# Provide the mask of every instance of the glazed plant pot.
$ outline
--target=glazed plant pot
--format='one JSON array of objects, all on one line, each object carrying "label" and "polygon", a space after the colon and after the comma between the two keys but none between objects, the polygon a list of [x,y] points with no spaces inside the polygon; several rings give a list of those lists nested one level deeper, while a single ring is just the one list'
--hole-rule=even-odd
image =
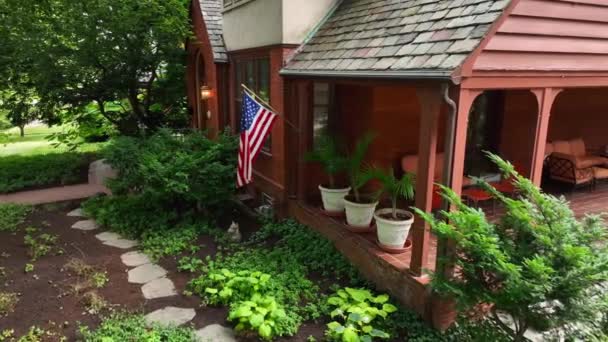
[{"label": "glazed plant pot", "polygon": [[345,208],[344,199],[347,196],[351,189],[350,187],[338,189],[334,189],[326,188],[320,185],[319,184],[319,189],[321,193],[323,205],[324,210],[331,213],[338,213],[343,212]]},{"label": "glazed plant pot", "polygon": [[374,217],[376,221],[378,242],[382,245],[389,248],[400,249],[404,248],[410,229],[414,221],[414,215],[410,212],[405,210],[397,209],[398,220],[392,219],[392,209],[388,208],[380,209],[375,212]]},{"label": "glazed plant pot", "polygon": [[344,201],[346,214],[346,220],[348,225],[352,227],[357,228],[367,229],[370,227],[378,201],[369,200],[369,197],[362,196],[361,198],[368,200],[363,203],[356,202],[354,196],[347,196]]}]

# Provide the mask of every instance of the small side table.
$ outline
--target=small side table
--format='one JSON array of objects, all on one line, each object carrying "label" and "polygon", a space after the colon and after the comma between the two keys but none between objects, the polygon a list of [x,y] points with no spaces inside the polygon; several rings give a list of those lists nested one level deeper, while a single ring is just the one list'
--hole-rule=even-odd
[{"label": "small side table", "polygon": [[492,214],[496,213],[495,212],[495,202],[493,196],[485,190],[477,188],[467,188],[462,190],[462,197],[468,201],[473,203],[475,207],[479,208],[479,203],[481,202],[492,201]]}]

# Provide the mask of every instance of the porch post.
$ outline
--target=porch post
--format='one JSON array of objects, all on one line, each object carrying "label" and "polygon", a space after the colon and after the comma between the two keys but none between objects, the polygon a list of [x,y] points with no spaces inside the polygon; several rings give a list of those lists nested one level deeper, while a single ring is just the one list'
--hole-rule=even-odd
[{"label": "porch post", "polygon": [[[464,167],[469,116],[471,108],[475,100],[484,91],[480,90],[461,89],[459,96],[458,109],[456,115],[456,122],[454,136],[453,164],[451,170],[451,184],[447,185],[457,194],[460,195],[462,190]],[[450,151],[446,151],[448,154]]]},{"label": "porch post", "polygon": [[[442,101],[440,87],[417,88],[417,94],[421,110],[420,132],[418,152],[418,166],[416,176],[416,181],[415,204],[417,208],[426,212],[431,212],[432,208],[432,197],[434,181],[434,174],[436,158],[438,123]],[[413,247],[410,266],[411,272],[416,276],[422,276],[423,269],[427,268],[430,230],[429,226],[423,219],[417,218],[413,226],[412,237]]]},{"label": "porch post", "polygon": [[535,134],[535,138],[532,159],[530,178],[536,186],[540,186],[542,179],[542,173],[545,154],[546,143],[552,107],[555,99],[562,89],[552,88],[544,88],[540,89],[531,89],[531,92],[536,96],[538,104],[538,113]]},{"label": "porch post", "polygon": [[297,97],[298,133],[298,137],[297,156],[298,160],[297,171],[297,191],[296,196],[299,201],[305,200],[307,190],[306,163],[304,157],[310,146],[311,134],[309,122],[311,121],[310,106],[311,101],[310,97],[312,93],[311,90],[312,84],[307,81],[297,81]]}]

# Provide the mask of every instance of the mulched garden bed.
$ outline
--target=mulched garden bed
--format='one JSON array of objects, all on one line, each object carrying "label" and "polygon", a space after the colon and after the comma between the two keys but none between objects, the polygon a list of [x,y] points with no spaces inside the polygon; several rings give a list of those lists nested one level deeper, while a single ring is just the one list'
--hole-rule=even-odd
[{"label": "mulched garden bed", "polygon": [[[157,262],[168,271],[168,276],[174,283],[179,295],[146,301],[141,292],[141,285],[129,284],[127,280],[128,267],[122,264],[120,257],[126,250],[103,245],[95,236],[104,230],[83,231],[70,228],[73,224],[83,218],[67,216],[67,212],[80,206],[77,201],[36,207],[19,226],[16,232],[0,232],[0,292],[17,294],[18,300],[12,312],[0,317],[0,332],[14,329],[14,336],[23,336],[33,326],[55,333],[56,339],[64,335],[70,342],[79,338],[78,326],[85,325],[93,329],[99,325],[102,316],[113,311],[123,311],[146,313],[168,306],[196,308],[196,315],[191,324],[196,330],[214,323],[230,326],[226,319],[229,308],[201,307],[199,296],[181,296],[193,274],[177,271],[177,257],[166,257]],[[82,283],[83,277],[65,267],[72,259],[77,259],[99,271],[106,272],[108,280],[103,288],[82,290],[77,294],[74,289],[75,285]],[[56,235],[57,239],[48,254],[33,262],[24,241],[28,227],[38,228],[37,232],[29,234],[35,236],[42,234]],[[304,323],[295,337],[277,339],[277,341],[305,341],[311,335],[321,339],[326,326],[322,323]],[[197,242],[202,248],[195,255],[203,260],[206,256],[214,256],[219,249],[211,237],[201,236]],[[90,312],[83,292],[93,290],[109,304],[99,312]],[[260,226],[245,218],[239,218],[244,237],[248,237]],[[25,272],[26,264],[34,265],[33,271]],[[239,338],[239,342],[255,340]]]}]

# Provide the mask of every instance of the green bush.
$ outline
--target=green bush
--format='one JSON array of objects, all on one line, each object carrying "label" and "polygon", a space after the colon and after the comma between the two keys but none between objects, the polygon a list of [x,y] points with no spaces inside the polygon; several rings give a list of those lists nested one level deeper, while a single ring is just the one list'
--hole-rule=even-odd
[{"label": "green bush", "polygon": [[140,315],[116,314],[104,319],[99,327],[94,332],[86,327],[81,327],[80,330],[83,336],[83,340],[87,342],[107,342],[150,341],[190,342],[195,340],[194,332],[190,329],[173,327],[165,327],[158,325],[148,326],[145,321],[144,317]]},{"label": "green bush", "polygon": [[31,212],[32,208],[30,206],[15,204],[7,203],[5,204],[0,204],[0,231],[7,231],[11,232],[15,230],[19,224],[23,223],[27,215]]},{"label": "green bush", "polygon": [[[441,295],[453,297],[464,311],[482,303],[492,304],[490,316],[494,323],[514,340],[521,341],[528,328],[542,320],[550,326],[587,326],[590,333],[601,336],[603,332],[593,331],[596,326],[596,314],[606,309],[601,287],[596,285],[608,281],[608,248],[606,244],[607,230],[601,217],[588,217],[582,220],[577,219],[565,200],[544,193],[529,180],[517,174],[512,165],[493,155],[489,155],[509,180],[512,176],[520,196],[515,199],[506,197],[485,182],[484,188],[503,204],[506,210],[500,221],[495,224],[488,221],[482,210],[468,207],[450,189],[444,188],[444,195],[457,210],[444,212],[440,220],[417,210],[430,224],[439,238],[448,239],[454,242],[455,251],[453,261],[460,277],[446,277],[442,271],[433,275],[432,287]],[[514,324],[505,321],[498,313],[507,313],[513,318]],[[440,260],[443,265],[449,260]]]},{"label": "green bush", "polygon": [[0,157],[0,193],[7,193],[32,188],[37,188],[79,183],[87,181],[87,173],[90,162],[94,160],[95,155],[90,153],[66,152],[64,153],[56,153],[26,156],[14,155],[4,157]]},{"label": "green bush", "polygon": [[119,172],[119,177],[108,184],[113,193],[118,195],[135,194],[141,195],[149,201],[155,201],[166,204],[168,210],[187,211],[193,209],[200,211],[208,211],[223,207],[226,202],[233,197],[235,190],[235,173],[237,153],[237,140],[227,132],[223,134],[215,141],[209,139],[199,132],[194,132],[184,135],[175,135],[165,129],[150,137],[137,139],[126,137],[116,138],[104,152],[105,159]]}]

